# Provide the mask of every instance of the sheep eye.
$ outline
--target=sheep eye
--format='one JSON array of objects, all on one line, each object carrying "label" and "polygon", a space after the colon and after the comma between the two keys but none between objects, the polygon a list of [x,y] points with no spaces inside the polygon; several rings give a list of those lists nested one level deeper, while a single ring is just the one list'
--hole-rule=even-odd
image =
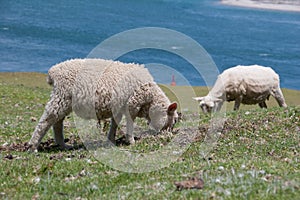
[{"label": "sheep eye", "polygon": [[174,120],[174,124],[176,124],[178,122],[178,118],[176,117]]},{"label": "sheep eye", "polygon": [[212,109],[213,108],[208,106],[207,109],[209,113]]}]

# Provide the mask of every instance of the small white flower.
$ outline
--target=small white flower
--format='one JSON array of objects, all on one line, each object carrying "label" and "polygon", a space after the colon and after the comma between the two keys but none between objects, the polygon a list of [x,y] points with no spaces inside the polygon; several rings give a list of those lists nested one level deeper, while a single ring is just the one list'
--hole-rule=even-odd
[{"label": "small white flower", "polygon": [[253,177],[257,176],[256,175],[256,172],[254,170],[250,170],[246,172],[251,175]]},{"label": "small white flower", "polygon": [[91,190],[98,190],[99,188],[97,185],[93,184],[91,184],[90,187]]},{"label": "small white flower", "polygon": [[174,154],[172,155],[178,155],[182,152],[176,151],[171,152]]},{"label": "small white flower", "polygon": [[244,174],[242,173],[238,173],[238,177],[240,178],[244,177]]},{"label": "small white flower", "polygon": [[41,179],[39,178],[41,177],[36,177],[32,179],[32,182],[37,184],[38,183],[39,183]]},{"label": "small white flower", "polygon": [[231,195],[230,189],[229,191],[227,188],[224,192],[226,196],[227,194],[227,196]]}]

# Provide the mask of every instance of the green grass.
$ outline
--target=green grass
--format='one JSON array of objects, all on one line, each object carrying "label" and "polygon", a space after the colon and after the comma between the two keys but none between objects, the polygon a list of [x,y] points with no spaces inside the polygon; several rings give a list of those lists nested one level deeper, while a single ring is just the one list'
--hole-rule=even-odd
[{"label": "green grass", "polygon": [[[28,141],[44,109],[45,104],[49,98],[51,88],[46,84],[45,75],[34,73],[0,73],[0,146],[5,147],[0,149],[0,199],[273,199],[297,199],[300,195],[300,104],[300,91],[283,90],[288,105],[287,109],[279,108],[273,99],[267,103],[270,108],[262,110],[255,106],[241,106],[241,110],[237,112],[231,111],[232,104],[227,104],[226,122],[219,130],[221,133],[216,144],[209,147],[213,148],[204,159],[201,155],[206,134],[210,126],[211,118],[198,112],[198,108],[189,107],[181,122],[177,125],[176,130],[197,135],[193,142],[185,152],[169,166],[155,171],[144,173],[128,173],[116,170],[100,162],[88,151],[82,148],[70,151],[61,151],[56,148],[35,153],[12,150],[8,148]],[[123,148],[141,152],[148,152],[158,150],[164,147],[177,135],[166,133],[155,136],[150,135],[143,137],[133,146],[124,146]],[[177,191],[174,182],[186,180],[194,176],[201,177],[204,181],[204,188],[199,190],[194,189]],[[72,141],[81,143],[72,116],[66,120],[65,135]],[[166,92],[173,101],[179,93],[185,97],[186,88],[179,86]],[[205,95],[208,89],[204,87],[194,87],[195,95]],[[44,141],[52,138],[52,130],[45,136]],[[185,102],[179,102],[183,105],[189,105]]]}]

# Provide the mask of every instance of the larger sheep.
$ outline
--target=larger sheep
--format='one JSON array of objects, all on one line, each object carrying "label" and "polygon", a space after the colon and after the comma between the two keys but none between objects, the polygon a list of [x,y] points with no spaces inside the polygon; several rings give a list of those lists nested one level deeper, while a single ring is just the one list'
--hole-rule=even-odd
[{"label": "larger sheep", "polygon": [[49,69],[47,81],[53,88],[50,99],[45,108],[45,110],[38,123],[29,142],[31,149],[36,150],[42,139],[51,126],[53,126],[55,141],[63,148],[68,148],[64,142],[63,129],[63,122],[65,117],[73,111],[80,117],[87,119],[96,119],[101,120],[111,118],[111,123],[108,138],[112,143],[115,143],[115,136],[117,127],[123,115],[126,116],[126,141],[131,144],[135,142],[133,135],[133,122],[136,117],[146,118],[151,126],[157,131],[172,128],[177,119],[177,103],[171,103],[161,89],[154,81],[147,69],[143,65],[133,64],[126,64],[121,62],[101,59],[74,59],[57,64]]},{"label": "larger sheep", "polygon": [[275,98],[278,103],[280,107],[287,107],[284,97],[280,88],[279,76],[269,67],[265,67],[257,65],[246,66],[242,66],[238,65],[240,66],[233,67],[226,70],[221,74],[219,75],[217,80],[213,87],[206,96],[193,98],[200,102],[200,106],[205,114],[207,112],[212,112],[219,111],[222,106],[224,101],[235,101],[234,110],[238,110],[241,103],[244,104],[258,104],[262,108],[268,108],[265,102],[271,94]]}]

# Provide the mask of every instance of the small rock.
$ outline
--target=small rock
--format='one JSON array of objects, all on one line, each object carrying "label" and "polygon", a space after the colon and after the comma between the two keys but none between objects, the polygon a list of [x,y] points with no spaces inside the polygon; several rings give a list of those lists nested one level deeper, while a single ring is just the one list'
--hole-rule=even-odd
[{"label": "small rock", "polygon": [[10,143],[6,142],[1,146],[5,147],[9,145],[9,144]]}]

